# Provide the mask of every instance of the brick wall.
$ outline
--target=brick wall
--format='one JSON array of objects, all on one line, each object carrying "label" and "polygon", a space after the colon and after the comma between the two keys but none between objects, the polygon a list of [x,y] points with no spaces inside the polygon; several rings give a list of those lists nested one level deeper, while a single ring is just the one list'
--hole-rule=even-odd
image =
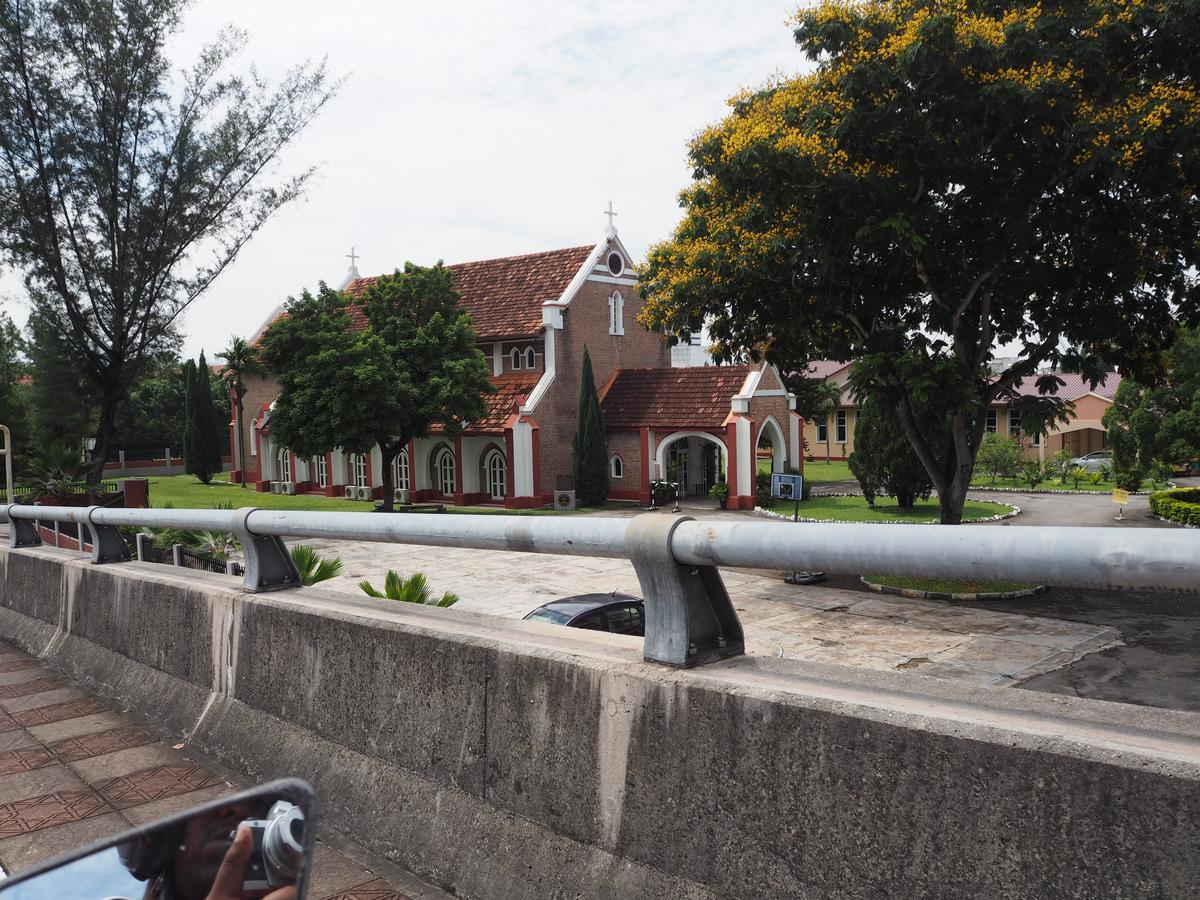
[{"label": "brick wall", "polygon": [[[554,385],[534,413],[540,425],[540,446],[542,489],[547,493],[555,488],[557,475],[569,475],[572,470],[572,440],[575,434],[583,353],[586,344],[590,356],[597,388],[601,388],[616,368],[670,367],[670,350],[661,335],[647,330],[636,322],[644,303],[634,287],[587,281],[564,312],[564,328],[556,337],[556,375]],[[616,288],[620,290],[624,299],[624,335],[609,335],[609,297]]]},{"label": "brick wall", "polygon": [[[259,457],[251,455],[252,446],[250,433],[252,422],[259,417],[261,405],[271,403],[278,394],[278,382],[273,378],[269,377],[265,379],[247,379],[245,383],[247,390],[243,403],[243,444],[247,471],[251,477],[245,480],[252,481],[260,480],[261,465]],[[231,468],[237,469],[237,441],[234,433],[230,449],[232,459]],[[236,409],[231,415],[236,418]]]},{"label": "brick wall", "polygon": [[611,457],[617,455],[621,457],[623,468],[623,478],[610,478],[610,496],[615,499],[638,500],[641,483],[641,444],[640,433],[636,431],[609,431],[606,436],[611,467]]}]

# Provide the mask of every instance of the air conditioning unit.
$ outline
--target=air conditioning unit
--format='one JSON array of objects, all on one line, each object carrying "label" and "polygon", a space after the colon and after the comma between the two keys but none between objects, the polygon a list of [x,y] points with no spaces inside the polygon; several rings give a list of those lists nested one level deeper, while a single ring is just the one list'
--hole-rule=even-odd
[{"label": "air conditioning unit", "polygon": [[357,487],[353,485],[345,485],[345,499],[357,499]]},{"label": "air conditioning unit", "polygon": [[409,489],[400,489],[398,488],[394,490],[394,500],[399,503],[404,504],[409,504]]},{"label": "air conditioning unit", "polygon": [[281,482],[281,494],[295,495],[296,491],[295,482]]},{"label": "air conditioning unit", "polygon": [[281,482],[276,481],[272,481],[270,484],[271,492],[277,494],[281,493]]},{"label": "air conditioning unit", "polygon": [[557,490],[554,495],[554,505],[556,509],[564,511],[572,511],[576,509],[576,498],[574,490]]},{"label": "air conditioning unit", "polygon": [[357,489],[357,499],[362,500],[372,500],[372,488],[365,486],[359,486]]}]

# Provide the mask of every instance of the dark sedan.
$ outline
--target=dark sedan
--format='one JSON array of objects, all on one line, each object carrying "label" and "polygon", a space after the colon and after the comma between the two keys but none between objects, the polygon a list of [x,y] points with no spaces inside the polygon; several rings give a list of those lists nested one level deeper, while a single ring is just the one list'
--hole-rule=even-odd
[{"label": "dark sedan", "polygon": [[572,627],[627,635],[644,636],[644,601],[635,597],[614,592],[607,594],[585,594],[550,602],[534,610],[525,616],[525,620],[544,622]]}]

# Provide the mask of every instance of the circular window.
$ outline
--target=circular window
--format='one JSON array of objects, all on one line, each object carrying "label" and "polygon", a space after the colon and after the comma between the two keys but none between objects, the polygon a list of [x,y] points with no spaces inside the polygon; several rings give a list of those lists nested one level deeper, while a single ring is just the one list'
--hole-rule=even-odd
[{"label": "circular window", "polygon": [[613,276],[620,276],[624,270],[624,260],[620,253],[614,251],[609,254],[607,262],[608,267]]}]

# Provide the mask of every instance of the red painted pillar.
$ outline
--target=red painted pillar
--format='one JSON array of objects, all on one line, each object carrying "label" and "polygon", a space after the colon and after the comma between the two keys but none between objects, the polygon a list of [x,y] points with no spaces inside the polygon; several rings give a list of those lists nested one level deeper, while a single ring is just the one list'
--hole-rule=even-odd
[{"label": "red painted pillar", "polygon": [[650,475],[652,463],[652,455],[653,449],[651,445],[650,432],[649,427],[641,427],[640,432],[641,464],[639,492],[639,504],[646,506],[651,505]]},{"label": "red painted pillar", "polygon": [[506,462],[505,506],[509,508],[518,508],[515,496],[515,462],[514,439],[512,426],[505,429],[504,435]]},{"label": "red painted pillar", "polygon": [[726,429],[725,439],[729,457],[726,461],[726,470],[728,491],[727,500],[727,508],[732,510],[740,508],[738,479],[737,474],[737,448],[736,419],[730,419],[726,424]]}]

